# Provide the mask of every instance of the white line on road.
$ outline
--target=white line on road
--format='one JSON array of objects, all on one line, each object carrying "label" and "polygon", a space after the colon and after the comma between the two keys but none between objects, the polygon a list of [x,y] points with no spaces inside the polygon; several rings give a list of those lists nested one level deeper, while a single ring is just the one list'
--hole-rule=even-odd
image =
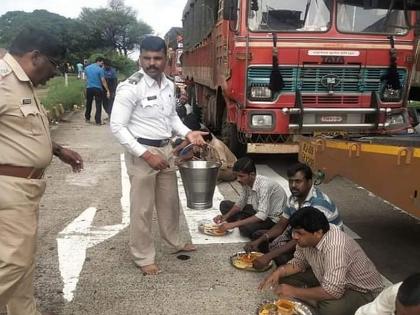
[{"label": "white line on road", "polygon": [[121,166],[121,175],[122,195],[121,199],[122,215],[122,222],[119,224],[97,227],[92,225],[97,209],[91,206],[85,210],[63,230],[58,234],[57,241],[59,264],[60,271],[64,285],[63,292],[65,300],[69,302],[73,299],[75,290],[86,258],[86,250],[114,236],[129,225],[130,218],[129,213],[130,204],[129,195],[130,185],[124,161],[124,156],[122,153],[120,158]]},{"label": "white line on road", "polygon": [[224,199],[217,186],[216,186],[213,198],[213,207],[205,210],[194,210],[187,207],[187,200],[184,186],[179,172],[177,171],[179,196],[181,205],[186,219],[191,238],[193,244],[204,244],[227,243],[236,243],[247,242],[248,240],[240,235],[238,228],[234,229],[232,233],[222,237],[204,235],[198,231],[198,227],[201,222],[211,222],[216,215],[220,214],[219,209],[220,202]]}]

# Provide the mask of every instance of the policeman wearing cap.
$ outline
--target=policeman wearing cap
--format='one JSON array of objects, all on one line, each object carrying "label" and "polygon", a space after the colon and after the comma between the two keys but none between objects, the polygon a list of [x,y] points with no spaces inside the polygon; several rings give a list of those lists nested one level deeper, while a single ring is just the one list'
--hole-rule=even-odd
[{"label": "policeman wearing cap", "polygon": [[34,29],[24,29],[13,41],[8,52],[0,60],[0,203],[0,308],[6,304],[9,315],[39,315],[34,298],[33,289],[33,275],[35,264],[35,253],[38,218],[39,202],[44,192],[46,183],[43,177],[45,169],[51,161],[53,154],[72,167],[73,171],[80,171],[83,167],[83,162],[79,154],[52,142],[50,135],[48,121],[45,111],[34,92],[35,86],[45,83],[57,73],[57,60],[63,57],[65,50],[59,44],[57,40],[48,34]]},{"label": "policeman wearing cap", "polygon": [[130,200],[131,204],[130,215],[130,250],[134,260],[145,275],[155,275],[161,271],[155,262],[155,250],[151,231],[153,210],[156,209],[161,235],[164,240],[177,251],[191,251],[196,249],[192,244],[182,244],[179,239],[179,215],[180,211],[173,152],[169,140],[173,133],[185,137],[192,143],[202,146],[205,142],[202,136],[208,133],[197,131],[192,131],[185,126],[177,115],[175,108],[174,85],[163,73],[166,63],[166,45],[163,39],[155,36],[148,36],[141,42],[140,62],[142,69],[118,86],[110,124],[113,133],[126,150],[125,160],[131,184]]}]

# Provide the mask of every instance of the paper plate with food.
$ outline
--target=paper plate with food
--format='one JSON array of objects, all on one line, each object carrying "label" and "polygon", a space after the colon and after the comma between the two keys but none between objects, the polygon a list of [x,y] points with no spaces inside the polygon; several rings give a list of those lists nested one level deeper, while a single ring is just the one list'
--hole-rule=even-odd
[{"label": "paper plate with food", "polygon": [[261,269],[257,269],[253,267],[253,263],[255,259],[264,255],[263,253],[259,252],[247,252],[243,251],[235,254],[230,257],[230,261],[233,266],[238,269],[246,270],[251,271],[262,272],[267,270],[271,268],[273,264],[273,261],[269,261],[271,262],[265,267]]},{"label": "paper plate with food", "polygon": [[204,234],[212,236],[223,236],[227,234],[233,232],[230,230],[226,230],[224,231],[220,229],[219,225],[213,222],[209,222],[208,221],[204,222],[200,222],[198,228],[199,231]]},{"label": "paper plate with food", "polygon": [[313,315],[311,311],[307,306],[300,302],[287,299],[280,299],[273,302],[265,302],[260,305],[257,310],[257,315]]}]

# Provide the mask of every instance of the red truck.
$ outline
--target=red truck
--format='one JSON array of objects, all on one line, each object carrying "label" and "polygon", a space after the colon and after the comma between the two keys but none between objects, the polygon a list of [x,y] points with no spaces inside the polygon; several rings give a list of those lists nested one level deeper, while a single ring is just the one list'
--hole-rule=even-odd
[{"label": "red truck", "polygon": [[414,31],[415,13],[406,9],[415,1],[373,0],[188,0],[183,12],[184,51],[182,57],[183,74],[189,84],[189,92],[193,106],[201,113],[203,121],[210,129],[221,134],[232,150],[239,156],[247,152],[266,153],[286,153],[299,152],[295,136],[325,134],[347,136],[356,135],[385,134],[406,130],[409,126],[406,107],[412,71],[418,56]]},{"label": "red truck", "polygon": [[178,27],[173,27],[165,34],[164,39],[168,48],[167,54],[168,58],[165,70],[166,75],[167,75],[177,83],[181,82],[182,74],[182,70],[180,58],[182,54],[183,48],[183,41],[182,28]]}]

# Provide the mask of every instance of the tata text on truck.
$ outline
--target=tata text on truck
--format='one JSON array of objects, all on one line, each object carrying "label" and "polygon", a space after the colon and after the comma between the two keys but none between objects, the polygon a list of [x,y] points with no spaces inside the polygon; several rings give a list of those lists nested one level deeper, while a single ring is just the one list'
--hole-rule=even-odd
[{"label": "tata text on truck", "polygon": [[407,1],[374,0],[188,0],[183,13],[184,51],[182,58],[183,73],[190,83],[190,94],[192,101],[200,108],[204,123],[214,131],[222,134],[237,155],[247,152],[276,153],[297,152],[296,136],[323,133],[347,135],[358,134],[382,134],[405,130],[408,126],[406,105],[408,88],[416,55],[414,31],[411,26],[415,21],[415,14],[404,9]]}]

